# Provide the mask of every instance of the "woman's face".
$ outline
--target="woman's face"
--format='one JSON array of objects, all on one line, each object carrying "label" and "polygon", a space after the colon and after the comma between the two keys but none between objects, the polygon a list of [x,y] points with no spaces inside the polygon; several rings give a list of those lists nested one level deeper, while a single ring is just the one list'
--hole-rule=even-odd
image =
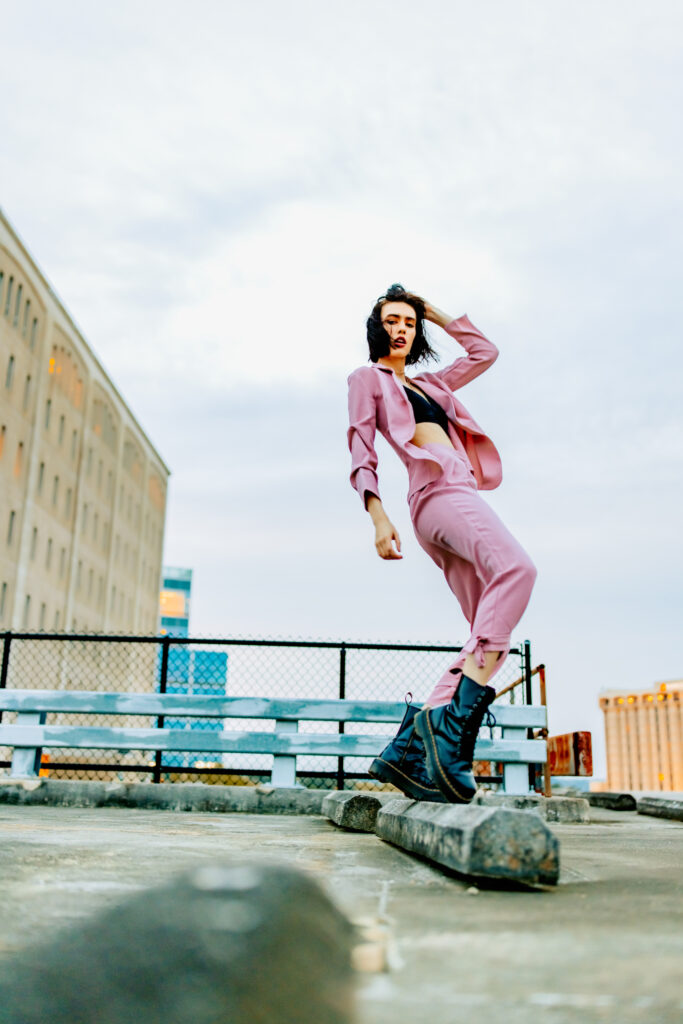
[{"label": "woman's face", "polygon": [[380,315],[383,325],[390,337],[391,355],[399,355],[404,358],[410,353],[416,334],[416,313],[412,306],[402,301],[390,301],[383,304]]}]

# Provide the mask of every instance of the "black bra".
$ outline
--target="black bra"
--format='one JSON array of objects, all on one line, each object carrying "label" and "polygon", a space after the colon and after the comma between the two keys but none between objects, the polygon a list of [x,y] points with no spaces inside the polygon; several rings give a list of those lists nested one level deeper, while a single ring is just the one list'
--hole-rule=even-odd
[{"label": "black bra", "polygon": [[404,389],[413,409],[416,423],[425,422],[433,422],[441,426],[445,433],[448,434],[448,417],[442,408],[435,400],[413,390],[404,385]]}]

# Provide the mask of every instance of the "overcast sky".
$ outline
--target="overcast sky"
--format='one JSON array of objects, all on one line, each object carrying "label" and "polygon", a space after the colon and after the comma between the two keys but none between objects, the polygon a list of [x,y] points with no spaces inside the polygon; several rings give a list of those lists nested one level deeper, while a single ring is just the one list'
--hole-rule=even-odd
[{"label": "overcast sky", "polygon": [[[193,633],[463,643],[469,631],[439,572],[413,539],[405,498],[405,472],[391,450],[379,442],[383,499],[405,542],[402,563],[382,563],[374,553],[372,526],[348,480],[346,375],[367,358],[363,322],[376,296],[398,279],[456,317],[466,312],[502,351],[494,367],[458,394],[502,451],[504,483],[486,496],[531,554],[539,569],[537,588],[515,639],[531,638],[534,660],[547,663],[552,732],[592,728],[599,772],[604,766],[599,690],[682,677],[683,360],[681,354],[683,8],[678,0],[466,3],[459,0],[309,2],[120,2],[114,5],[29,0],[3,7],[0,41],[0,203],[170,467],[165,563],[194,568]],[[455,341],[432,329],[443,365],[460,353]]]}]

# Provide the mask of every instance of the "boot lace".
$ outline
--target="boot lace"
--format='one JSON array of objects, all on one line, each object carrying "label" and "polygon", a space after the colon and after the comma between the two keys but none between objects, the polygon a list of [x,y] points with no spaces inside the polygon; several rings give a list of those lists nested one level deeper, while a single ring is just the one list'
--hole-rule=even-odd
[{"label": "boot lace", "polygon": [[469,763],[473,760],[476,741],[479,731],[483,723],[488,727],[492,738],[492,731],[496,723],[495,715],[487,708],[483,709],[476,705],[472,712],[463,723],[461,729],[460,756]]}]

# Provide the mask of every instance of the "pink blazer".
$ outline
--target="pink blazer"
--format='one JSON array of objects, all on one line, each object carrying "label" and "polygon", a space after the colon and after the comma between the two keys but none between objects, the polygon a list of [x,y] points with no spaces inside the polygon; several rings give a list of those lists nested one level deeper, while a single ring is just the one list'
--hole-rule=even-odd
[{"label": "pink blazer", "polygon": [[[371,364],[356,369],[349,377],[349,419],[348,442],[352,457],[351,482],[365,504],[369,495],[379,496],[377,473],[377,457],[374,445],[375,434],[378,429],[408,468],[414,459],[438,463],[437,454],[410,443],[416,428],[413,409],[401,383],[392,370],[379,364]],[[445,330],[465,348],[467,354],[443,369],[433,372],[422,372],[413,378],[424,391],[441,405],[449,419],[449,434],[456,448],[465,452],[474,472],[478,487],[482,489],[493,489],[500,484],[502,477],[501,459],[493,443],[477,424],[453,392],[483,373],[498,357],[498,349],[464,315],[445,326]],[[410,478],[419,481],[421,475],[415,472]],[[419,485],[412,484],[410,495]]]}]

